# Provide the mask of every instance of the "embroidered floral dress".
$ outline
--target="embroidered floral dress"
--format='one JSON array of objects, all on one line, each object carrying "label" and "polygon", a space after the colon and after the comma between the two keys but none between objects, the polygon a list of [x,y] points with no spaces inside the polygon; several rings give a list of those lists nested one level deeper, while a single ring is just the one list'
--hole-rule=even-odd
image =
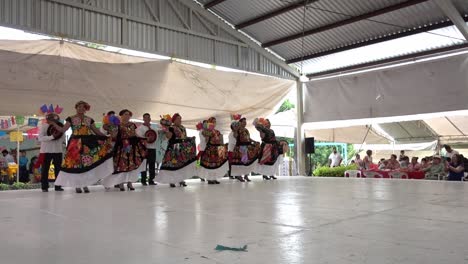
[{"label": "embroidered floral dress", "polygon": [[95,123],[92,118],[85,116],[81,117],[77,115],[67,117],[66,121],[71,125],[72,133],[67,145],[67,150],[62,164],[62,168],[54,184],[66,187],[85,187],[96,183],[101,179],[111,174],[113,170],[112,161],[113,148],[111,140],[109,137],[95,135],[90,127]]},{"label": "embroidered floral dress", "polygon": [[156,177],[156,181],[162,183],[178,183],[186,179],[196,176],[196,169],[195,165],[196,157],[196,145],[194,137],[187,137],[186,131],[183,126],[174,126],[169,127],[169,131],[173,134],[169,140],[167,148],[164,155],[159,173]]},{"label": "embroidered floral dress", "polygon": [[233,152],[233,157],[231,161],[231,165],[241,165],[248,166],[255,162],[258,158],[259,153],[260,149],[260,144],[257,142],[251,141],[249,131],[245,128],[240,128],[237,133],[236,146]]},{"label": "embroidered floral dress", "polygon": [[161,170],[175,170],[180,169],[196,160],[196,149],[195,138],[191,137],[189,138],[187,137],[185,128],[182,126],[172,126],[169,131],[172,132],[172,136],[169,140],[168,146],[164,156],[162,165]]},{"label": "embroidered floral dress", "polygon": [[146,156],[146,149],[143,142],[143,138],[138,138],[136,134],[136,125],[130,122],[128,123],[120,125],[115,145],[115,149],[113,157],[114,167],[114,173],[129,172],[138,169],[142,163]]},{"label": "embroidered floral dress", "polygon": [[67,149],[62,166],[62,171],[73,173],[80,173],[88,171],[103,163],[103,162],[112,157],[112,146],[110,138],[95,135],[91,129],[91,125],[95,123],[92,118],[85,116],[81,118],[77,115],[66,118],[68,119],[65,120],[71,124],[72,134],[68,142]]},{"label": "embroidered floral dress", "polygon": [[255,127],[260,133],[262,141],[259,157],[259,164],[264,165],[274,165],[278,158],[278,156],[282,154],[282,147],[281,149],[278,142],[276,139],[275,134],[273,130],[263,126],[259,125]]},{"label": "embroidered floral dress", "polygon": [[144,139],[137,137],[136,130],[136,124],[129,122],[127,123],[121,123],[118,127],[117,135],[115,139],[115,143],[113,155],[113,164],[114,172],[102,181],[102,185],[105,187],[111,187],[118,184],[137,181],[141,171],[144,166],[143,162],[146,157],[146,149],[144,145]]},{"label": "embroidered floral dress", "polygon": [[206,146],[200,158],[200,166],[198,175],[203,178],[205,178],[208,180],[215,180],[222,177],[226,174],[229,169],[228,158],[228,144],[223,144],[223,138],[221,134],[218,130],[214,129],[215,130],[206,130],[201,133],[202,135],[201,140],[206,142]]}]

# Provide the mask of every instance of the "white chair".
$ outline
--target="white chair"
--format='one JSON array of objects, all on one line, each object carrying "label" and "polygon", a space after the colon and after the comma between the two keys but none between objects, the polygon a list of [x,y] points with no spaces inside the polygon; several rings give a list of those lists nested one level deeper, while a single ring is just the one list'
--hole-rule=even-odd
[{"label": "white chair", "polygon": [[440,181],[441,180],[447,180],[448,176],[446,173],[437,173],[439,174],[434,174],[436,175],[438,180]]},{"label": "white chair", "polygon": [[409,177],[407,173],[405,172],[396,171],[392,171],[388,173],[391,178],[402,179],[409,179]]},{"label": "white chair", "polygon": [[357,170],[347,170],[346,172],[345,170],[344,176],[350,178],[361,178],[361,171]]},{"label": "white chair", "polygon": [[365,176],[367,178],[383,178],[383,175],[377,172],[373,171],[365,171],[363,172],[363,176]]}]

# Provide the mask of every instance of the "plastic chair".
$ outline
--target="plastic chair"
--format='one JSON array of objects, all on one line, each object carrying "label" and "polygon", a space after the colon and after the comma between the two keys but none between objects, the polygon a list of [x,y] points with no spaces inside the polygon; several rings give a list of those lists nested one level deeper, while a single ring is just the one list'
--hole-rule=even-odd
[{"label": "plastic chair", "polygon": [[388,173],[391,178],[402,179],[409,179],[409,177],[407,173],[405,172],[396,171],[392,171]]},{"label": "plastic chair", "polygon": [[377,172],[373,171],[364,171],[363,174],[366,178],[383,178],[383,175]]},{"label": "plastic chair", "polygon": [[344,176],[350,178],[361,178],[361,175],[362,177],[361,171],[357,170],[347,170],[346,172],[345,170]]}]

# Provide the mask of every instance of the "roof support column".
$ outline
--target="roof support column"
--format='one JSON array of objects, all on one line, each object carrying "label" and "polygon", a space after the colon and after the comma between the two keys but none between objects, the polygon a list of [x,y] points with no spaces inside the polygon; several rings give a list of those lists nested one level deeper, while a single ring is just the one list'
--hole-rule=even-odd
[{"label": "roof support column", "polygon": [[298,79],[296,83],[297,99],[297,118],[296,141],[296,148],[297,158],[296,156],[298,175],[306,175],[306,161],[305,144],[303,126],[303,90],[304,84]]}]

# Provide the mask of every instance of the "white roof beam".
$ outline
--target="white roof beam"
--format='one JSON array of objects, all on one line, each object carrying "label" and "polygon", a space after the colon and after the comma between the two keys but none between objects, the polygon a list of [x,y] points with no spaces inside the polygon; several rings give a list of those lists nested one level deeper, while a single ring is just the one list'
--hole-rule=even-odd
[{"label": "white roof beam", "polygon": [[467,42],[468,40],[468,27],[459,11],[457,10],[452,1],[453,0],[433,0],[442,11],[454,24],[464,37]]}]

